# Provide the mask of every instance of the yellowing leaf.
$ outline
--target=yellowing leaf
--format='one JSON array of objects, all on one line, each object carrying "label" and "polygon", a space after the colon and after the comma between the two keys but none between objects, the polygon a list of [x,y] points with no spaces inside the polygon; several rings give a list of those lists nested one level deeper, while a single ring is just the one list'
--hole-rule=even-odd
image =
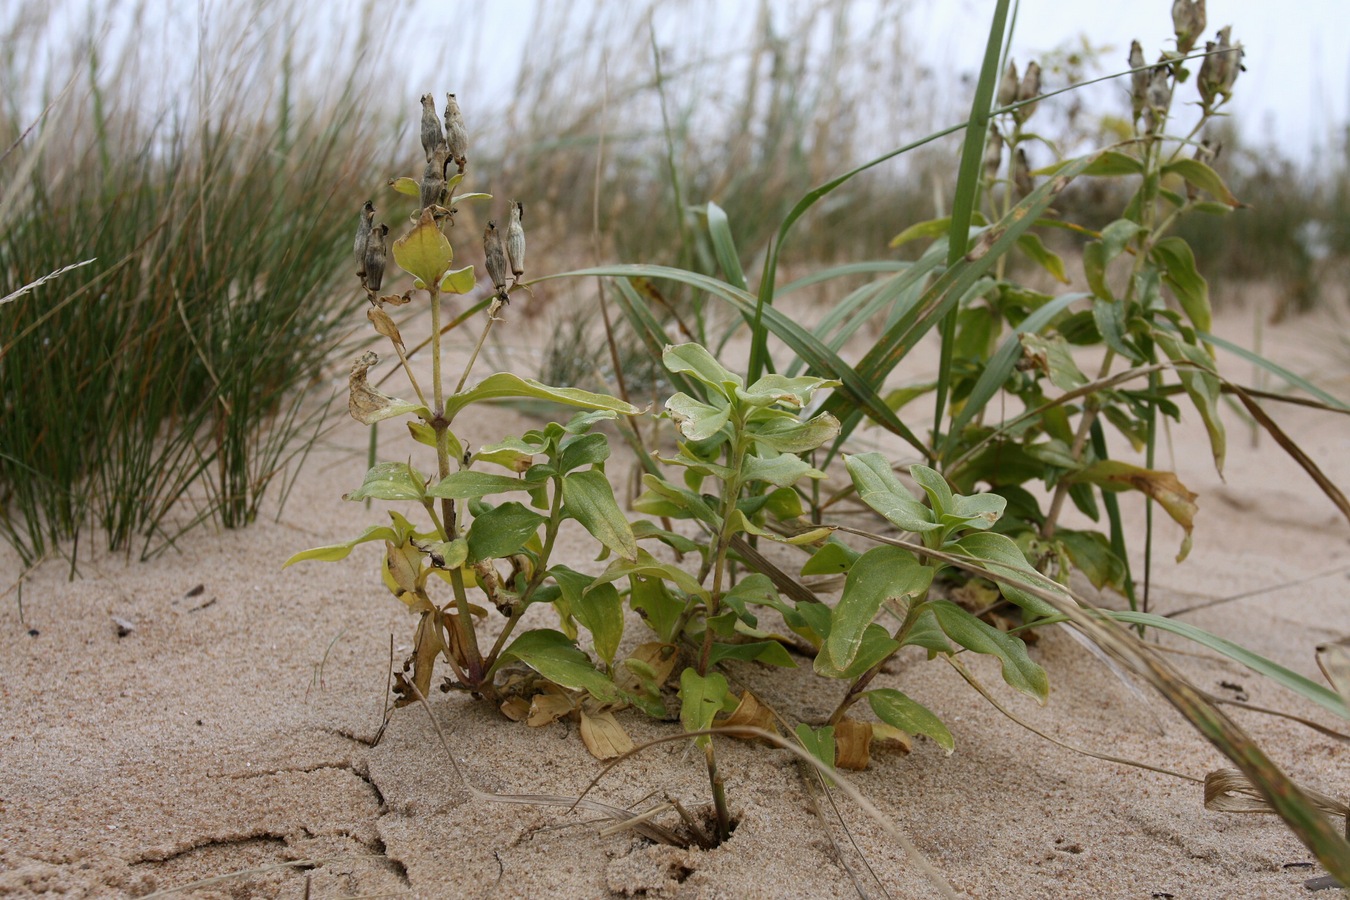
[{"label": "yellowing leaf", "polygon": [[590,715],[582,708],[580,715],[580,732],[582,740],[589,752],[598,759],[605,760],[615,758],[633,750],[634,744],[610,711]]},{"label": "yellowing leaf", "polygon": [[414,197],[420,197],[420,185],[414,178],[406,177],[391,179],[387,185],[399,193]]},{"label": "yellowing leaf", "polygon": [[1194,517],[1198,509],[1195,503],[1197,495],[1182,484],[1174,473],[1146,469],[1115,460],[1102,460],[1073,475],[1075,481],[1086,481],[1116,491],[1131,489],[1141,491],[1159,503],[1172,519],[1182,526],[1186,534],[1178,561],[1182,561],[1189,549]]},{"label": "yellowing leaf", "polygon": [[399,267],[413,276],[425,286],[437,284],[449,269],[453,259],[453,249],[436,224],[432,212],[428,209],[423,211],[420,222],[407,234],[395,241],[393,245],[394,258]]}]

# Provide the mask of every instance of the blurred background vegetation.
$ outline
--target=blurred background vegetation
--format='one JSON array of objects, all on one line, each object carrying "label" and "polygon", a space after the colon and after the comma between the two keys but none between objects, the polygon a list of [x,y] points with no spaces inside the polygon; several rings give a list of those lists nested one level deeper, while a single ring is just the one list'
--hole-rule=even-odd
[{"label": "blurred background vegetation", "polygon": [[[360,9],[368,26],[339,36],[307,5],[262,5],[203,18],[193,47],[144,43],[113,21],[154,21],[154,6],[132,4],[79,14],[11,3],[0,24],[0,417],[0,531],[26,564],[63,551],[92,523],[111,548],[151,555],[198,521],[233,527],[251,522],[269,488],[280,494],[318,429],[363,302],[351,277],[350,238],[361,201],[391,197],[380,188],[390,176],[418,173],[409,135],[421,90],[458,92],[471,134],[469,187],[526,202],[532,274],[578,268],[598,261],[665,263],[718,272],[700,217],[710,199],[726,210],[747,271],[753,273],[783,215],[810,188],[874,155],[965,118],[970,75],[927,67],[905,13],[917,4],[881,0],[869,28],[860,29],[845,0],[740,6],[749,42],[731,51],[703,49],[697,33],[666,30],[690,4],[650,0],[642,4],[536,4],[526,51],[514,72],[500,65],[489,48],[468,48],[473,29],[445,37],[446,71],[486,73],[510,101],[481,101],[470,83],[404,84],[402,67],[421,72],[405,23],[368,3]],[[1328,123],[1332,152],[1312,159],[1275,140],[1255,146],[1229,128],[1216,166],[1248,209],[1183,227],[1221,304],[1242,295],[1231,287],[1263,282],[1280,298],[1263,316],[1293,315],[1343,297],[1326,295],[1350,256],[1350,169],[1344,124]],[[797,226],[786,256],[792,266],[887,257],[889,239],[909,224],[947,212],[959,134],[866,173],[829,197]],[[1090,105],[1074,93],[1058,99],[1036,124],[1064,152],[1115,142],[1128,109],[1123,88]],[[1129,34],[1044,48],[1045,90],[1123,68]],[[578,364],[576,349],[588,326],[583,313],[550,309],[551,286],[519,313],[568,323],[541,356],[549,381],[604,368],[604,353]],[[1120,200],[1080,185],[1062,197],[1061,212],[1086,224],[1104,224]],[[10,298],[52,272],[88,260],[84,265]],[[482,213],[466,212],[463,235],[476,235]],[[459,253],[476,262],[476,241],[465,239]]]}]

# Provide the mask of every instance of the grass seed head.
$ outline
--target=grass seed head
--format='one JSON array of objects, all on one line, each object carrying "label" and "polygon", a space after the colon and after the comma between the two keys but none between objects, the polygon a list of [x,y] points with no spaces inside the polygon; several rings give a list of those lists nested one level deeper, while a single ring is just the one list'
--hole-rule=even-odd
[{"label": "grass seed head", "polygon": [[375,211],[373,203],[367,199],[361,211],[353,246],[358,268],[357,275],[364,275],[366,271],[365,261],[367,248],[372,230],[372,224]]},{"label": "grass seed head", "polygon": [[484,233],[484,243],[485,265],[489,275],[498,294],[504,292],[506,284],[507,259],[502,237],[493,220],[489,220]]},{"label": "grass seed head", "polygon": [[422,111],[420,127],[420,138],[427,159],[431,160],[437,145],[443,138],[441,130],[441,126],[434,103],[433,95],[429,93],[421,96]]},{"label": "grass seed head", "polygon": [[467,162],[467,152],[468,138],[463,116],[454,94],[447,93],[444,114],[445,134],[451,158],[456,164],[462,173]]},{"label": "grass seed head", "polygon": [[523,203],[512,201],[510,209],[510,221],[508,227],[506,239],[506,249],[511,269],[514,279],[518,281],[524,271],[525,253],[526,244],[522,221],[523,215]]},{"label": "grass seed head", "polygon": [[381,289],[386,260],[386,248],[385,237],[388,232],[387,224],[382,223],[373,228],[370,233],[365,255],[365,279],[367,288],[376,293]]}]

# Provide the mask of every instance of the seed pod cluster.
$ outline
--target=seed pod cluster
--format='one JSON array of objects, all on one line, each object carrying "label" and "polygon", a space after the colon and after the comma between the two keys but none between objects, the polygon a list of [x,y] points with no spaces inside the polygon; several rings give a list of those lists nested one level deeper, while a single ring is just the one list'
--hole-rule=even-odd
[{"label": "seed pod cluster", "polygon": [[[1027,101],[1039,96],[1041,92],[1041,68],[1037,62],[1032,61],[1028,65],[1023,77],[1019,85],[1017,96],[1018,101]],[[1023,123],[1029,119],[1039,104],[1030,102],[1014,111],[1014,117],[1018,123]]]},{"label": "seed pod cluster", "polygon": [[441,124],[436,111],[433,95],[429,93],[421,96],[422,111],[420,127],[420,138],[427,160],[432,160],[436,146],[444,139],[441,130]]},{"label": "seed pod cluster", "polygon": [[1034,190],[1034,183],[1024,148],[1018,147],[1012,159],[1012,173],[1014,185],[1020,198],[1024,198]]},{"label": "seed pod cluster", "polygon": [[1172,102],[1172,78],[1170,69],[1166,66],[1158,66],[1153,70],[1146,93],[1146,104],[1145,117],[1148,134],[1157,134],[1162,129]]}]

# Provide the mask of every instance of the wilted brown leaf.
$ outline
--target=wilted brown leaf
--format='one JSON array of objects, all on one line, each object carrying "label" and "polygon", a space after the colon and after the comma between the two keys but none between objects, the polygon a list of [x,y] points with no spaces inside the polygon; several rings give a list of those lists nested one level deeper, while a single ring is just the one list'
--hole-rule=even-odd
[{"label": "wilted brown leaf", "polygon": [[[715,723],[716,727],[725,728],[750,727],[774,733],[779,733],[775,719],[771,711],[757,700],[750,690],[745,690],[735,710],[724,719]],[[756,736],[752,734],[734,734],[731,736],[754,740]]]},{"label": "wilted brown leaf", "polygon": [[583,742],[590,753],[598,759],[605,760],[620,756],[634,749],[634,744],[611,712],[588,713],[583,708],[580,713],[580,732]]},{"label": "wilted brown leaf", "polygon": [[870,762],[870,746],[873,735],[873,724],[845,718],[835,724],[834,737],[836,748],[836,767],[845,769],[861,771],[867,768]]},{"label": "wilted brown leaf", "polygon": [[1316,648],[1316,660],[1319,667],[1331,685],[1346,701],[1350,703],[1350,639],[1344,639],[1339,641],[1320,645]]},{"label": "wilted brown leaf", "polygon": [[1172,519],[1182,526],[1186,535],[1177,558],[1178,563],[1183,561],[1190,549],[1194,517],[1198,510],[1195,501],[1198,496],[1183,485],[1174,473],[1147,469],[1114,460],[1103,460],[1088,467],[1074,476],[1074,480],[1091,482],[1110,490],[1134,489],[1144,493],[1160,504]]},{"label": "wilted brown leaf", "polygon": [[526,724],[532,727],[540,727],[551,723],[570,714],[574,707],[573,701],[565,695],[550,693],[536,694],[532,699]]},{"label": "wilted brown leaf", "polygon": [[367,351],[354,361],[349,378],[349,413],[363,424],[370,425],[389,418],[422,409],[419,404],[400,399],[386,394],[368,383],[367,372],[379,362],[379,355],[371,351]]},{"label": "wilted brown leaf", "polygon": [[367,311],[367,316],[378,333],[388,338],[401,348],[405,345],[396,324],[389,315],[379,308],[369,307]]},{"label": "wilted brown leaf", "polygon": [[[1224,768],[1207,773],[1204,784],[1204,805],[1207,810],[1226,812],[1275,814],[1275,810],[1253,785],[1245,775],[1236,769]],[[1346,819],[1350,817],[1350,806],[1327,795],[1300,785],[1299,789],[1323,812]]]},{"label": "wilted brown leaf", "polygon": [[519,696],[512,696],[500,704],[499,709],[510,721],[519,722],[526,720],[532,710],[530,702]]}]

